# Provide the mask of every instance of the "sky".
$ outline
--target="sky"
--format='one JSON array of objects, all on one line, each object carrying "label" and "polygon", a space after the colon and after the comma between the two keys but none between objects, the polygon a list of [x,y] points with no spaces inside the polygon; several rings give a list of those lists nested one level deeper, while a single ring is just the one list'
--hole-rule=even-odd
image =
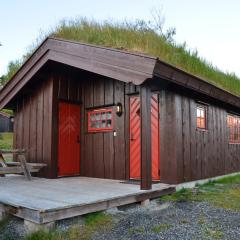
[{"label": "sky", "polygon": [[56,25],[61,19],[66,18],[86,17],[98,20],[110,19],[119,20],[127,19],[131,20],[138,19],[142,19],[147,20],[151,19],[151,13],[154,9],[161,12],[165,18],[165,28],[176,27],[176,34],[175,38],[176,42],[181,43],[186,42],[188,47],[193,50],[197,49],[201,57],[203,57],[223,71],[234,72],[240,77],[240,63],[239,59],[240,53],[240,1],[236,0],[203,0],[199,1],[187,0],[121,0],[117,1],[111,0],[54,0],[41,0],[37,1],[27,0],[9,0],[7,1],[2,1],[0,7],[0,42],[3,46],[0,46],[0,76],[6,72],[8,62],[12,60],[19,59],[28,49],[33,41],[39,36],[40,32],[45,32]]}]

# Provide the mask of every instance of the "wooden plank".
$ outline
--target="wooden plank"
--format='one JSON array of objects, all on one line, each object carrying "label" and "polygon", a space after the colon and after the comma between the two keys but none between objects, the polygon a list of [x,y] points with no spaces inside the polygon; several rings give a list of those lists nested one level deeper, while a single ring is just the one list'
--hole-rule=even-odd
[{"label": "wooden plank", "polygon": [[5,160],[2,154],[2,152],[0,152],[0,163],[2,166],[3,167],[7,167]]},{"label": "wooden plank", "polygon": [[86,214],[93,212],[96,212],[101,211],[120,206],[141,202],[148,199],[154,199],[158,198],[162,196],[171,194],[175,192],[175,188],[173,187],[169,187],[169,188],[158,190],[151,191],[147,193],[137,194],[120,197],[103,201],[95,202],[97,203],[88,204],[77,206],[72,206],[71,208],[59,209],[54,210],[56,211],[51,211],[41,212],[41,218],[40,216],[41,222],[41,223],[45,223],[64,219],[78,216]]},{"label": "wooden plank", "polygon": [[58,92],[59,86],[58,75],[57,77],[54,73],[52,76],[52,83],[53,85],[51,91],[52,91],[51,102],[52,106],[51,107],[52,114],[51,112],[51,137],[51,162],[50,175],[52,178],[56,178],[58,175],[58,151],[59,145],[58,147],[59,141],[59,107]]},{"label": "wooden plank", "polygon": [[[18,166],[16,167],[0,167],[0,174],[23,174],[24,172],[22,168],[23,167]],[[33,173],[35,173],[39,171],[39,168],[30,168],[30,170],[29,171]]]},{"label": "wooden plank", "polygon": [[44,105],[43,107],[44,100],[43,91],[42,85],[41,87],[37,93],[36,92],[37,104],[37,124],[36,128],[37,134],[36,145],[37,149],[36,153],[36,157],[35,161],[39,163],[40,162],[42,162],[43,158],[43,120],[44,122],[43,115],[44,117],[43,112]]},{"label": "wooden plank", "polygon": [[[114,141],[113,132],[107,132],[103,134],[103,148],[104,172],[104,178],[107,178],[114,179]],[[114,86],[113,79],[105,78],[104,81],[104,104],[106,105],[110,104],[114,104]]]},{"label": "wooden plank", "polygon": [[177,169],[177,182],[183,182],[184,180],[184,168],[183,149],[183,136],[182,121],[183,123],[182,116],[182,98],[180,95],[176,94],[175,97],[175,110],[176,114],[175,119],[175,128],[176,134],[175,132],[176,139],[176,143],[175,141],[176,147],[176,151]]},{"label": "wooden plank", "polygon": [[128,179],[130,179],[130,97],[127,95],[126,94],[127,92],[131,92],[130,91],[129,87],[130,88],[129,84],[125,84],[125,105],[124,109],[126,110],[124,111],[125,117],[125,149],[126,153],[125,154],[126,170],[126,174],[125,178]]},{"label": "wooden plank", "polygon": [[191,179],[194,180],[195,180],[197,175],[198,175],[197,171],[197,167],[196,150],[196,126],[196,104],[193,99],[192,101],[191,99],[190,104],[190,129],[191,141],[190,145],[191,153]]},{"label": "wooden plank", "polygon": [[182,99],[182,125],[183,147],[182,145],[183,149],[184,169],[184,181],[190,181],[191,179],[191,162],[190,143],[190,121],[191,123],[190,116],[189,104],[190,105],[189,99],[183,96]]},{"label": "wooden plank", "polygon": [[[114,149],[115,153],[114,170],[114,178],[117,179],[125,179],[126,174],[126,170],[125,151],[125,134],[124,130],[125,126],[125,113],[124,113],[120,116],[115,115],[114,125],[114,129],[116,133],[116,135],[114,138]],[[116,103],[120,103],[124,106],[125,106],[124,102],[125,98],[124,91],[124,83],[119,81],[115,81],[114,86],[114,102]]]},{"label": "wooden plank", "polygon": [[34,96],[32,96],[30,102],[30,113],[29,130],[29,147],[30,145],[29,153],[28,157],[29,156],[28,160],[29,162],[33,162],[36,161],[37,143],[37,98]]},{"label": "wooden plank", "polygon": [[151,90],[149,86],[143,85],[140,90],[140,95],[141,117],[141,189],[144,190],[142,189],[148,190],[152,188],[152,157],[151,152],[152,154],[151,147],[151,95]]},{"label": "wooden plank", "polygon": [[51,75],[50,75],[48,80],[44,83],[43,104],[43,151],[43,155],[42,162],[47,164],[47,166],[43,171],[45,176],[50,178],[53,177],[51,171],[53,162],[52,161],[52,145],[51,147],[52,139],[52,108],[53,80]]},{"label": "wooden plank", "polygon": [[26,178],[30,181],[32,179],[29,166],[27,165],[25,155],[26,154],[22,155],[24,154],[20,154],[18,157],[19,160],[21,165],[21,168]]},{"label": "wooden plank", "polygon": [[104,147],[103,151],[104,169],[104,178],[114,179],[114,146],[113,133],[111,132],[109,133],[104,133],[103,136],[103,145]]},{"label": "wooden plank", "polygon": [[113,81],[114,81],[113,79],[105,78],[104,85],[104,104],[107,105],[114,104],[114,85]]}]

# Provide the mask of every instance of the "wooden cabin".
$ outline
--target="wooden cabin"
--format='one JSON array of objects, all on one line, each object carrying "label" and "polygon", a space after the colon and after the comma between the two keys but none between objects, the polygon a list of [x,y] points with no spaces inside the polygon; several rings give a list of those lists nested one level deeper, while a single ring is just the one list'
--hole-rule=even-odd
[{"label": "wooden cabin", "polygon": [[4,112],[0,112],[0,133],[7,132],[11,132],[13,131],[13,127],[12,116]]},{"label": "wooden cabin", "polygon": [[209,83],[164,62],[157,58],[136,53],[52,38],[47,38],[15,75],[0,92],[0,109],[4,108],[13,109],[15,114],[14,121],[14,148],[27,150],[27,158],[29,162],[47,163],[47,167],[39,176],[49,178],[55,178],[69,176],[84,176],[96,178],[103,178],[141,181],[141,189],[150,189],[153,183],[159,181],[166,183],[178,183],[217,176],[240,171],[240,98]]}]

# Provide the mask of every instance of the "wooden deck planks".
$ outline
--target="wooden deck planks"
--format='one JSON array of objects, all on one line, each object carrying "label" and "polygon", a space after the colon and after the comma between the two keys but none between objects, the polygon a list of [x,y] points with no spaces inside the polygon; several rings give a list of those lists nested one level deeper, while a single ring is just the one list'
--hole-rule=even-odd
[{"label": "wooden deck planks", "polygon": [[17,216],[40,224],[76,216],[88,213],[107,209],[111,207],[115,207],[144,200],[158,197],[164,194],[168,194],[174,192],[175,190],[174,186],[163,184],[154,184],[152,190],[148,191],[140,191],[138,185],[130,184],[124,184],[117,180],[98,179],[82,177],[55,179],[48,180],[50,179],[33,178],[33,181],[27,181],[21,176],[10,176],[0,180],[0,210],[9,207],[15,209],[12,214]]}]

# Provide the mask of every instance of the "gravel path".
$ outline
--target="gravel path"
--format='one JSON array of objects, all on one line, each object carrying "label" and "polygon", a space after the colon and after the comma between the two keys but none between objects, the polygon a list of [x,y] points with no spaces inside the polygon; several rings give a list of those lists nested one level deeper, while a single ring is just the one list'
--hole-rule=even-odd
[{"label": "gravel path", "polygon": [[139,240],[144,239],[153,240],[158,239],[177,240],[182,239],[186,240],[191,239],[233,239],[240,240],[240,212],[234,212],[222,209],[218,209],[211,206],[207,203],[203,202],[196,203],[186,202],[172,204],[165,209],[161,209],[158,202],[153,202],[149,208],[145,209],[137,208],[120,213],[114,215],[115,221],[118,219],[116,226],[111,231],[95,235],[93,239],[105,239],[103,240],[112,239],[134,239]]},{"label": "gravel path", "polygon": [[[108,214],[112,215],[114,224],[112,229],[97,233],[93,236],[93,240],[133,239],[140,240],[146,239],[151,240],[163,239],[172,240],[178,240],[182,239],[186,240],[191,239],[227,239],[240,240],[240,212],[235,212],[213,207],[205,202],[186,202],[166,204],[161,204],[157,201],[152,201],[148,208],[135,207],[122,208],[119,210],[114,210],[108,211]],[[0,230],[0,240],[23,239],[24,231],[22,220],[12,218],[4,228]],[[59,221],[58,228],[65,230],[70,226],[71,221]]]}]

